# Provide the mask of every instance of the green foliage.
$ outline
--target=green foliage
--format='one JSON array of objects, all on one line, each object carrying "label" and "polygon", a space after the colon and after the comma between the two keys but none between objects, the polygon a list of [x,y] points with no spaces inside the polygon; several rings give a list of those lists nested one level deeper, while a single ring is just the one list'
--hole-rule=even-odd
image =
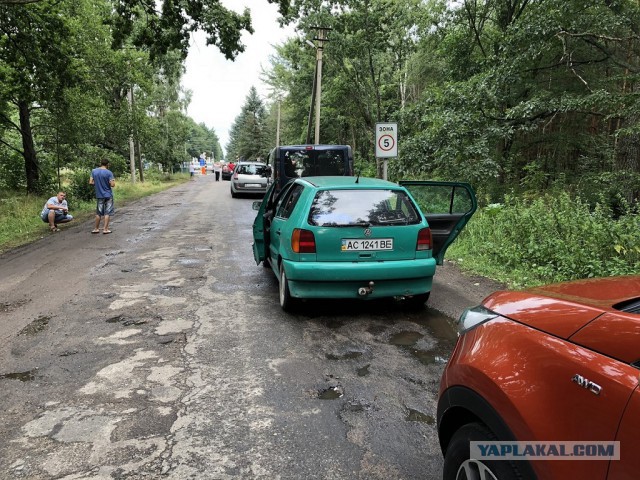
[{"label": "green foliage", "polygon": [[504,204],[492,204],[477,212],[447,253],[450,257],[460,259],[462,265],[516,286],[527,286],[551,282],[605,276],[636,274],[640,271],[640,237],[637,233],[640,227],[640,217],[637,210],[627,207],[624,214],[614,218],[610,209],[600,204],[591,207],[579,197],[573,198],[567,193],[539,197],[530,202],[508,196]]},{"label": "green foliage", "polygon": [[227,158],[231,160],[239,159],[250,160],[254,160],[260,157],[266,159],[270,150],[275,144],[272,139],[268,137],[267,118],[267,114],[263,100],[259,96],[255,87],[251,87],[240,113],[236,118],[230,130],[230,138],[227,147]]},{"label": "green foliage", "polygon": [[89,184],[89,180],[92,172],[88,169],[78,169],[73,173],[67,191],[68,189],[69,203],[76,199],[84,201],[89,201],[95,198],[95,187]]}]

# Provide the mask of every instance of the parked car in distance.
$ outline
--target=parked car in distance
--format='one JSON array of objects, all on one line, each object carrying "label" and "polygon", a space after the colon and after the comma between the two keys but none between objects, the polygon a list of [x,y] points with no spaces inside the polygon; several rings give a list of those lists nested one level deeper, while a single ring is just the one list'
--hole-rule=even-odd
[{"label": "parked car in distance", "polygon": [[[402,297],[407,303],[422,307],[428,299],[437,262],[441,263],[446,249],[462,229],[476,209],[476,197],[469,184],[441,182],[411,182],[411,193],[404,186],[378,179],[340,176],[298,177],[278,192],[274,182],[262,201],[252,204],[258,212],[253,224],[253,247],[256,263],[272,269],[279,281],[279,298],[283,310],[294,310],[301,299],[323,298],[367,300],[388,297]],[[431,214],[438,229],[431,228],[414,196],[423,200],[431,199]]]},{"label": "parked car in distance", "polygon": [[264,194],[267,189],[269,170],[266,164],[261,162],[251,162],[243,161],[236,164],[231,180],[230,190],[232,198],[235,198],[242,194]]},{"label": "parked car in distance", "polygon": [[[480,305],[464,312],[459,321],[459,339],[442,377],[437,412],[437,427],[444,458],[444,479],[486,478],[503,480],[536,478],[547,480],[582,478],[593,480],[616,480],[638,478],[640,468],[637,441],[640,430],[640,276],[624,276],[559,283],[520,291],[499,291],[487,297]],[[537,457],[531,461],[477,458],[483,455],[470,455],[470,441],[543,442],[578,442],[578,450],[567,449],[569,458]],[[585,452],[596,453],[579,442],[619,442],[620,460],[585,458]]]},{"label": "parked car in distance", "polygon": [[222,171],[221,176],[222,180],[230,180],[233,174],[235,164],[231,162],[229,163],[225,163],[222,167]]}]

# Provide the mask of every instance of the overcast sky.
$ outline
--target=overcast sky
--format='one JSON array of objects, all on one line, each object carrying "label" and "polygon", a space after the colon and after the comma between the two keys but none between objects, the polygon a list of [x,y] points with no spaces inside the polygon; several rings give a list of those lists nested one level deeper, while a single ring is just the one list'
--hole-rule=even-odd
[{"label": "overcast sky", "polygon": [[294,33],[292,28],[281,29],[277,22],[277,6],[269,3],[265,0],[223,0],[222,3],[228,8],[241,12],[247,5],[250,9],[255,33],[251,35],[243,34],[242,41],[247,47],[233,62],[225,59],[224,55],[215,47],[205,45],[205,36],[198,34],[194,36],[186,62],[186,72],[182,80],[182,87],[192,91],[192,99],[187,113],[198,123],[203,123],[208,127],[214,129],[225,152],[229,137],[229,130],[234,120],[239,113],[251,86],[255,86],[261,96],[266,97],[270,92],[260,79],[261,69],[269,67],[269,56],[274,53],[273,45],[281,44]]}]

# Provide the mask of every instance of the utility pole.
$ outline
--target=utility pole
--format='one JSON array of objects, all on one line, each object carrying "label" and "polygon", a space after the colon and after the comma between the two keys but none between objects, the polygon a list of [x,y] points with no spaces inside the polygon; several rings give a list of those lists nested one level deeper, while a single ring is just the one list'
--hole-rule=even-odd
[{"label": "utility pole", "polygon": [[130,84],[128,92],[128,97],[131,116],[131,120],[132,124],[130,125],[129,144],[130,169],[131,175],[131,181],[134,185],[136,181],[135,164],[135,149],[133,133],[133,86]]},{"label": "utility pole", "polygon": [[281,110],[281,100],[279,97],[277,100],[277,115],[276,136],[276,147],[280,146],[280,130]]},{"label": "utility pole", "polygon": [[306,42],[316,48],[316,65],[313,85],[311,106],[309,115],[307,137],[307,143],[310,143],[310,131],[312,114],[315,101],[315,143],[316,145],[320,144],[320,117],[322,68],[324,42],[328,42],[327,33],[332,29],[328,27],[311,27],[318,31],[317,37],[313,39],[318,43],[316,44],[310,41]]}]

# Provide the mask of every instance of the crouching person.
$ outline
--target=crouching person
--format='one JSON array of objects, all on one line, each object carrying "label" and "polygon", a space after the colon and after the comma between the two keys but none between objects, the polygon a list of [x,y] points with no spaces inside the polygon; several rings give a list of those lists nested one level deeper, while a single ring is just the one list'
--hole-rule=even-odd
[{"label": "crouching person", "polygon": [[61,191],[55,196],[50,198],[45,204],[41,213],[41,219],[49,225],[51,232],[59,232],[58,224],[70,222],[74,217],[68,213],[68,205],[66,199],[66,192]]}]

